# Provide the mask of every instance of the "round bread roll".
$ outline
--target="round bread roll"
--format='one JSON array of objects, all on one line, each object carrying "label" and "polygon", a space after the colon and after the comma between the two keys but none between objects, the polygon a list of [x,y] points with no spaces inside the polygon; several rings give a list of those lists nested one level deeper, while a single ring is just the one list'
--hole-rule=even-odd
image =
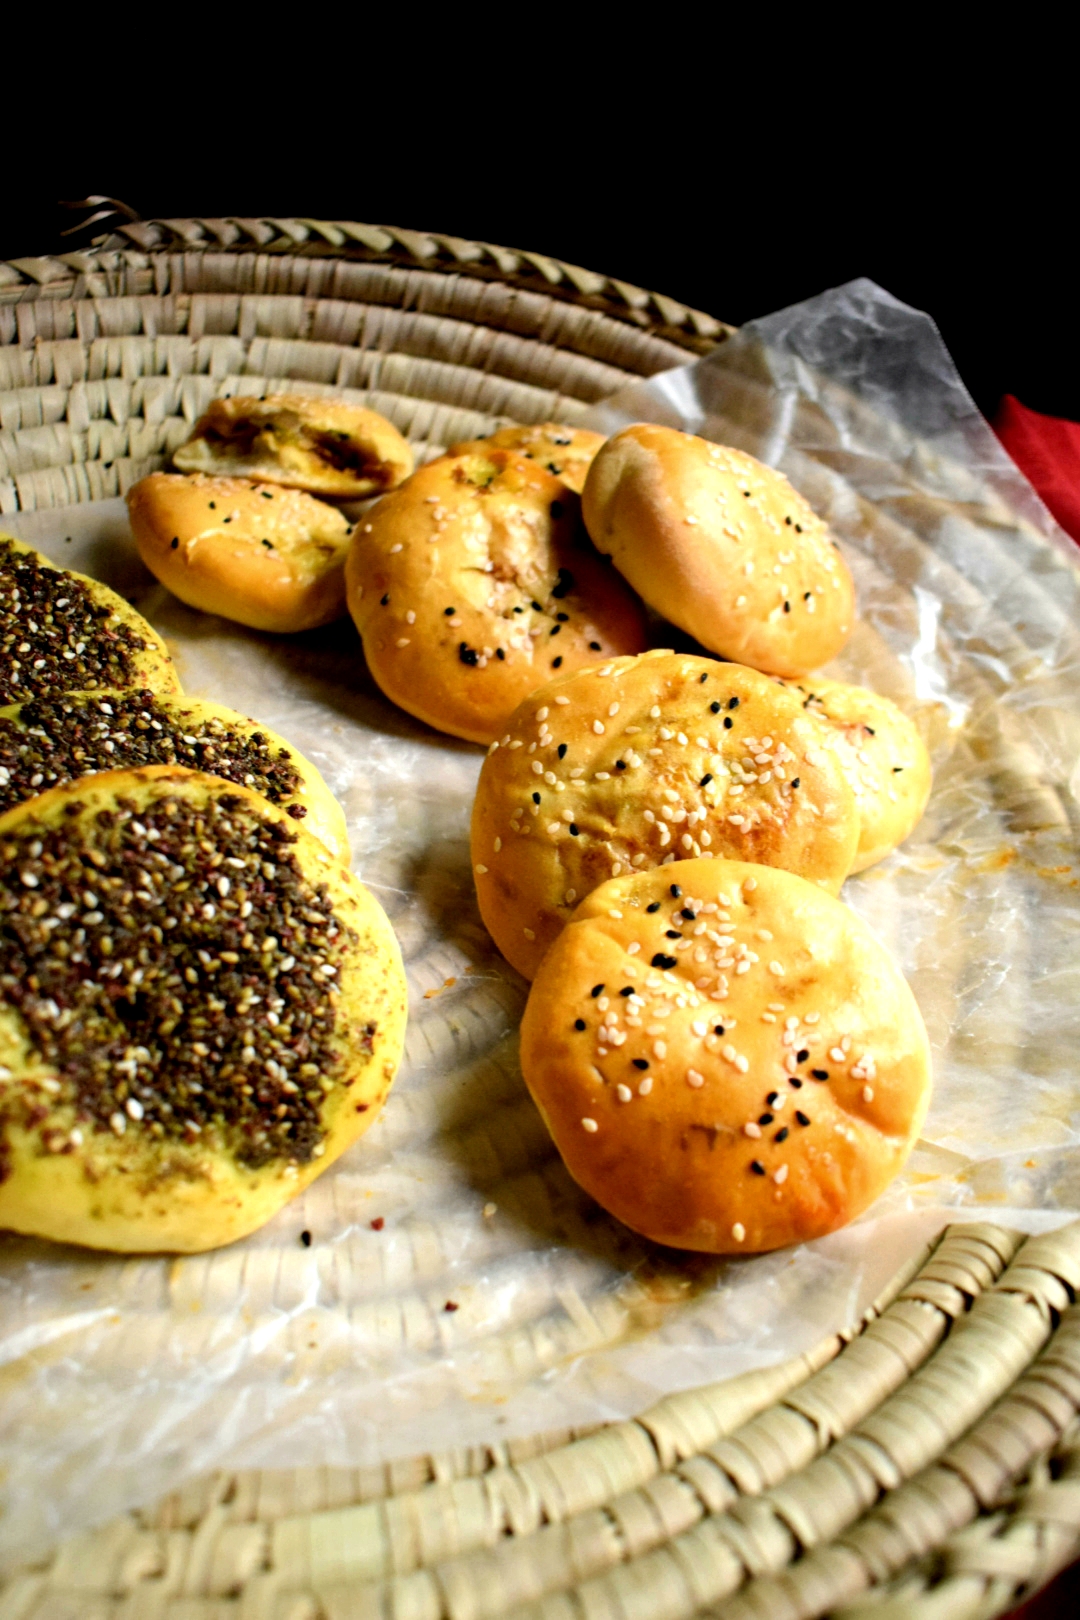
[{"label": "round bread roll", "polygon": [[222,705],[196,699],[156,696],[149,691],[111,693],[72,693],[0,709],[0,814],[54,786],[98,772],[161,764],[177,764],[246,786],[280,807],[294,820],[301,821],[341,860],[350,861],[344,813],[314,765],[276,733]]},{"label": "round bread roll", "polygon": [[453,456],[498,448],[509,449],[536,461],[580,496],[591,463],[605,439],[604,434],[550,422],[530,426],[514,425],[497,430],[486,438],[451,445],[448,453]]},{"label": "round bread roll", "polygon": [[180,692],[180,684],[164,641],[136,610],[108,587],[84,575],[57,568],[43,555],[9,536],[0,534],[0,703],[7,704],[75,689],[117,689],[146,688],[159,692]]},{"label": "round bread roll", "polygon": [[915,724],[891,701],[867,689],[817,677],[798,683],[784,683],[801,697],[805,712],[824,722],[828,743],[834,750],[855,793],[861,832],[851,872],[860,871],[879,861],[908,837],[925,810],[932,784],[931,760]]},{"label": "round bread roll", "polygon": [[433,461],[376,506],[358,526],[347,566],[348,600],[373,678],[393,702],[438,729],[476,742],[489,742],[502,733],[518,703],[559,670],[573,670],[612,654],[636,652],[647,646],[644,610],[620,578],[594,551],[580,526],[578,497],[536,463],[505,449],[484,449]]},{"label": "round bread roll", "polygon": [[851,575],[827,527],[782,475],[746,454],[667,427],[639,423],[610,438],[593,460],[583,494],[583,514],[592,539],[652,607],[720,655],[775,675],[796,677],[830,660],[844,644],[854,621],[854,593]]},{"label": "round bread roll", "polygon": [[700,855],[737,858],[792,870],[835,894],[849,872],[860,832],[854,794],[836,757],[826,746],[822,726],[804,714],[798,697],[756,670],[657,649],[552,681],[523,704],[483,764],[472,815],[471,850],[481,916],[502,953],[529,978],[583,896],[612,876]]},{"label": "round bread roll", "polygon": [[351,500],[382,493],[403,481],[413,471],[413,451],[392,423],[378,413],[335,399],[282,394],[258,398],[243,396],[215,400],[195,426],[191,439],[173,454],[174,466],[185,472],[244,477],[290,487],[326,497]]},{"label": "round bread roll", "polygon": [[737,862],[693,860],[608,882],[590,894],[548,954],[532,987],[521,1030],[522,1073],[572,1177],[601,1205],[631,1228],[658,1243],[721,1254],[759,1253],[822,1236],[865,1210],[899,1171],[918,1135],[930,1097],[930,1059],[926,1033],[911,989],[865,923],[845,905],[791,873]]},{"label": "round bread roll", "polygon": [[400,954],[386,916],[353,875],[311,834],[247,789],[177,767],[105,773],[56,788],[0,817],[0,1159],[0,1227],[104,1250],[195,1252],[228,1243],[259,1227],[348,1147],[377,1118],[403,1051],[406,997]]},{"label": "round bread roll", "polygon": [[186,604],[260,630],[289,633],[312,629],[341,617],[345,610],[344,568],[352,526],[340,511],[304,493],[239,479],[154,473],[133,486],[127,498],[131,526],[142,560],[158,579]]}]

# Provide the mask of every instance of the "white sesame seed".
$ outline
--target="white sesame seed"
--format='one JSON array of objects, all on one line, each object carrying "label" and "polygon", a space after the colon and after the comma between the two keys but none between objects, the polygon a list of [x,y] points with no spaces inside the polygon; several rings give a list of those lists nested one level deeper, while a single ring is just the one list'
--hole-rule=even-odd
[{"label": "white sesame seed", "polygon": [[598,735],[603,735],[605,732],[605,728],[602,722],[598,720],[594,720],[592,728],[594,733]]},{"label": "white sesame seed", "polygon": [[525,938],[531,941],[535,941],[536,935],[534,931],[526,927],[523,931]]},{"label": "white sesame seed", "polygon": [[736,1222],[732,1228],[732,1235],[735,1241],[741,1243],[745,1240],[746,1236],[745,1228],[742,1223]]},{"label": "white sesame seed", "polygon": [[489,1220],[494,1217],[497,1211],[497,1205],[493,1202],[489,1202],[484,1205],[482,1213],[484,1219]]},{"label": "white sesame seed", "polygon": [[776,976],[784,976],[786,971],[784,967],[780,962],[774,960],[769,962],[768,966],[770,972]]},{"label": "white sesame seed", "polygon": [[756,889],[757,885],[757,880],[751,877],[747,877],[743,882],[742,887],[744,891],[752,891]]},{"label": "white sesame seed", "polygon": [[410,638],[405,637],[401,637],[396,639],[396,646],[399,648],[404,648],[410,644]]},{"label": "white sesame seed", "polygon": [[639,941],[632,941],[627,948],[627,953],[630,955],[634,955],[639,953],[641,948]]},{"label": "white sesame seed", "polygon": [[773,1174],[773,1180],[777,1185],[781,1185],[787,1180],[789,1172],[789,1166],[784,1162]]},{"label": "white sesame seed", "polygon": [[486,875],[489,869],[485,864],[476,864],[473,871],[478,875]]},{"label": "white sesame seed", "polygon": [[864,1101],[868,1103],[873,1102],[874,1094],[873,1088],[869,1085],[863,1086],[862,1096]]},{"label": "white sesame seed", "polygon": [[591,1134],[596,1133],[599,1128],[597,1122],[591,1118],[582,1118],[581,1123],[585,1131]]},{"label": "white sesame seed", "polygon": [[639,1096],[648,1096],[653,1088],[653,1078],[647,1076],[638,1084],[638,1092]]},{"label": "white sesame seed", "polygon": [[569,705],[570,700],[567,696],[559,694],[555,697],[554,701],[557,705],[564,706]]},{"label": "white sesame seed", "polygon": [[655,1058],[661,1060],[666,1057],[667,1047],[664,1041],[658,1040],[654,1042],[652,1050]]},{"label": "white sesame seed", "polygon": [[613,717],[619,713],[619,704],[616,702],[609,705],[608,713],[609,717]]},{"label": "white sesame seed", "polygon": [[688,1069],[686,1076],[688,1085],[695,1089],[699,1089],[704,1086],[704,1076],[694,1069]]},{"label": "white sesame seed", "polygon": [[829,1057],[835,1062],[843,1062],[845,1057],[843,1050],[838,1047],[833,1047],[829,1052]]},{"label": "white sesame seed", "polygon": [[400,541],[390,548],[390,553],[395,554],[401,552],[403,549],[403,544]]},{"label": "white sesame seed", "polygon": [[704,1021],[699,1020],[692,1023],[693,1033],[699,1037],[704,1037],[708,1031],[708,1024]]},{"label": "white sesame seed", "polygon": [[143,1117],[144,1111],[141,1103],[135,1097],[129,1097],[125,1104],[126,1111],[130,1118],[137,1121]]},{"label": "white sesame seed", "polygon": [[655,719],[659,719],[661,712],[659,705],[655,705],[650,708],[649,713],[650,718]]},{"label": "white sesame seed", "polygon": [[111,1114],[109,1122],[111,1128],[118,1136],[123,1135],[126,1129],[126,1119],[124,1114],[118,1111]]},{"label": "white sesame seed", "polygon": [[619,1101],[624,1103],[630,1101],[633,1095],[631,1089],[624,1084],[621,1083],[616,1086],[616,1095]]},{"label": "white sesame seed", "polygon": [[751,1121],[746,1123],[743,1128],[744,1133],[747,1137],[755,1140],[760,1138],[762,1134],[761,1127],[755,1122]]},{"label": "white sesame seed", "polygon": [[531,763],[532,772],[537,775],[543,775],[544,771],[544,767],[542,762],[538,760],[533,760]]}]

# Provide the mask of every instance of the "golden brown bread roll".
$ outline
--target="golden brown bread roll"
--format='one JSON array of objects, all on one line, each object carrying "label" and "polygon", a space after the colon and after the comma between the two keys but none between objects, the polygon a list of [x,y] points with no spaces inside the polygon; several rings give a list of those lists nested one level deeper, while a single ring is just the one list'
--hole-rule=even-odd
[{"label": "golden brown bread roll", "polygon": [[225,476],[239,476],[298,489],[326,497],[351,500],[382,493],[403,481],[413,471],[413,455],[407,441],[387,419],[377,413],[339,400],[299,395],[280,394],[260,398],[241,396],[215,400],[194,428],[192,438],[174,453],[174,464],[180,471]]},{"label": "golden brown bread roll", "polygon": [[405,1018],[405,980],[396,941],[384,914],[363,887],[310,833],[249,790],[180,767],[152,766],[144,770],[104,773],[56,788],[0,817],[0,1226],[66,1242],[126,1251],[198,1251],[230,1242],[259,1227],[352,1143],[378,1115],[401,1056]]},{"label": "golden brown bread roll", "polygon": [[147,688],[159,692],[180,692],[180,684],[163,639],[132,607],[108,587],[84,575],[58,568],[41,554],[9,536],[0,534],[0,703],[7,704],[71,690]]},{"label": "golden brown bread roll", "polygon": [[572,670],[612,654],[640,651],[647,643],[642,606],[613,569],[596,554],[580,526],[578,497],[537,464],[506,449],[481,450],[433,461],[375,507],[357,527],[347,567],[349,607],[361,635],[371,675],[391,701],[440,730],[481,743],[500,735],[518,703],[559,669]]},{"label": "golden brown bread roll", "polygon": [[606,438],[601,433],[550,422],[530,426],[516,425],[498,429],[486,438],[458,443],[450,447],[448,452],[451,456],[496,448],[509,449],[536,461],[580,496],[590,464]]},{"label": "golden brown bread roll", "polygon": [[909,836],[925,810],[932,784],[932,768],[927,750],[914,723],[892,701],[869,690],[816,676],[785,685],[800,695],[805,712],[824,723],[826,737],[842,765],[855,794],[860,823],[860,836],[852,870],[857,873],[882,859]]},{"label": "golden brown bread roll", "polygon": [[344,566],[352,528],[343,513],[301,491],[234,479],[155,473],[134,485],[127,498],[131,527],[143,562],[183,603],[258,629],[283,633],[312,629],[340,617],[345,611]]},{"label": "golden brown bread roll", "polygon": [[474,805],[470,843],[481,915],[502,953],[529,978],[582,897],[614,875],[708,852],[791,869],[835,892],[848,874],[860,833],[854,795],[817,722],[804,716],[799,698],[756,670],[660,650],[607,663],[551,682],[522,704],[483,764]]},{"label": "golden brown bread roll", "polygon": [[344,813],[315,767],[275,732],[221,705],[197,699],[157,695],[145,690],[132,692],[70,693],[0,710],[0,814],[52,787],[100,771],[130,769],[153,764],[177,764],[245,785],[305,824],[338,858],[348,863],[349,849]]},{"label": "golden brown bread roll", "polygon": [[843,647],[854,621],[854,592],[850,573],[828,528],[782,475],[746,454],[667,427],[638,423],[611,437],[593,459],[583,493],[583,516],[592,539],[653,608],[724,657],[776,675],[796,677],[827,662]]},{"label": "golden brown bread roll", "polygon": [[930,1060],[926,1033],[910,988],[865,923],[849,908],[792,873],[737,862],[693,860],[611,881],[590,894],[547,954],[532,988],[521,1029],[522,1074],[574,1179],[608,1211],[647,1238],[677,1247],[731,1254],[762,1252],[822,1236],[868,1208],[900,1169],[918,1135],[930,1097]]}]

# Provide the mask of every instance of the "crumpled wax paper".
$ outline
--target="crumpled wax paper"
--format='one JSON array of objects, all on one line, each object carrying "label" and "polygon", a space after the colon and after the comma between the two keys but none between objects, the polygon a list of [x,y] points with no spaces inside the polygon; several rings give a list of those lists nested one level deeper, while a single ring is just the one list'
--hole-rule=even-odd
[{"label": "crumpled wax paper", "polygon": [[495,953],[476,912],[468,856],[468,814],[483,751],[432,732],[391,706],[373,686],[349,621],[307,636],[273,639],[185,609],[141,569],[119,501],[5,519],[12,532],[128,593],[172,644],[187,692],[227,702],[280,731],[313,758],[346,808],[356,867],[390,914],[406,957],[412,1002],[405,1061],[381,1122],[264,1231],[226,1250],[197,1257],[121,1258],[0,1235],[0,1568],[213,1468],[359,1465],[637,1413],[662,1394],[790,1357],[856,1320],[907,1256],[950,1219],[984,1218],[1035,1231],[1080,1211],[1080,1090],[1075,1077],[1080,991],[1080,900],[1076,794],[1080,778],[1080,581],[1072,548],[975,411],[930,320],[861,280],[746,327],[707,359],[630,388],[590,415],[608,430],[636,418],[664,421],[749,450],[784,471],[835,527],[855,575],[861,621],[830,674],[876,687],[917,715],[934,754],[935,786],[926,817],[902,851],[845,885],[844,896],[876,928],[912,982],[932,1039],[936,1091],[924,1134],[904,1174],[866,1217],[833,1237],[771,1256],[728,1262],[664,1251],[627,1232],[590,1202],[565,1174],[519,1077],[515,1039],[526,987]]}]

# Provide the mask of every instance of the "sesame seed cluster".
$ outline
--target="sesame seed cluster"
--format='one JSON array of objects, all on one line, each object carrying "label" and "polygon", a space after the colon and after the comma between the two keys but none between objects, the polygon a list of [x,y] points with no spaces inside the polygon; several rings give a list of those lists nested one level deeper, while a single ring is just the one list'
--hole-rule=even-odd
[{"label": "sesame seed cluster", "polygon": [[[336,918],[325,887],[307,880],[293,850],[297,834],[238,794],[227,791],[198,801],[185,794],[164,793],[141,805],[122,794],[111,807],[95,809],[72,795],[59,818],[24,817],[4,838],[0,852],[0,993],[23,1019],[32,1052],[52,1073],[20,1087],[25,1126],[38,1132],[45,1152],[73,1153],[90,1133],[135,1131],[149,1143],[209,1139],[247,1167],[281,1159],[301,1165],[323,1153],[322,1104],[341,1081],[336,981],[353,932]],[[372,1025],[359,1034],[360,1048],[369,1051],[376,1031]]]},{"label": "sesame seed cluster", "polygon": [[[254,728],[230,727],[218,717],[203,718],[194,709],[159,700],[147,690],[101,695],[70,693],[62,697],[42,698],[23,704],[17,718],[0,716],[0,813],[51,786],[99,771],[154,764],[179,764],[249,787],[276,805],[294,797],[302,781],[288,749],[273,748],[265,734]],[[308,814],[304,804],[293,802],[286,810],[296,820]]]},{"label": "sesame seed cluster", "polygon": [[137,676],[137,655],[149,646],[130,625],[119,620],[110,604],[96,599],[88,585],[70,573],[45,566],[39,558],[0,535],[0,703],[7,704],[75,689],[118,688],[132,685]]},{"label": "sesame seed cluster", "polygon": [[537,462],[580,496],[590,464],[604,441],[604,435],[588,430],[549,422],[527,426],[512,425],[497,430],[486,438],[462,442],[449,447],[448,454],[452,456],[492,448],[509,449]]}]

